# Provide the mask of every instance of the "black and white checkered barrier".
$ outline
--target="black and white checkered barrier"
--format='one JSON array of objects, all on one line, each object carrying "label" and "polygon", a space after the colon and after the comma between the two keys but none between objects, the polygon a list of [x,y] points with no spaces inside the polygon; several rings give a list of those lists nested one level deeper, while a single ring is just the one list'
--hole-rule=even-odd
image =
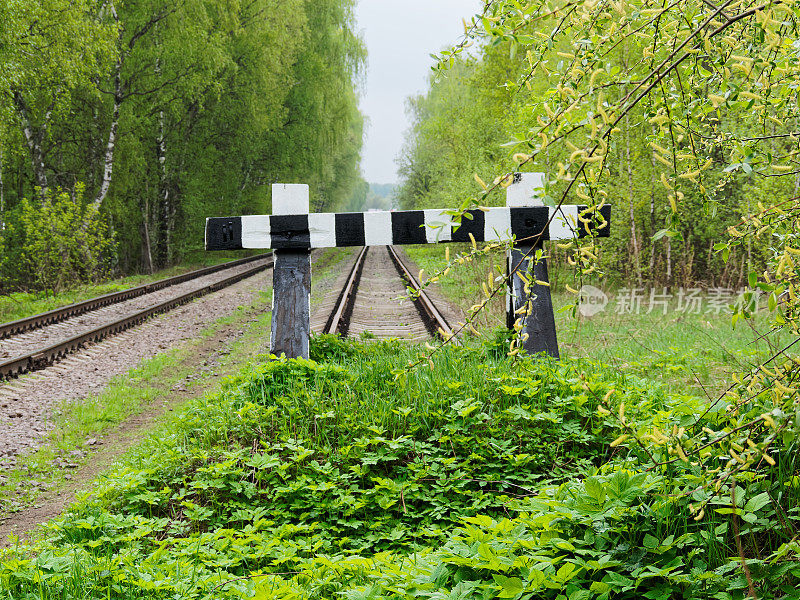
[{"label": "black and white checkered barrier", "polygon": [[552,240],[572,239],[592,234],[598,237],[608,237],[610,229],[611,205],[601,206],[598,214],[592,214],[586,206],[570,205],[556,209],[544,206],[524,207],[505,207],[470,210],[457,229],[451,222],[451,217],[440,209],[390,212],[382,211],[359,213],[316,213],[297,215],[260,215],[207,219],[205,241],[207,250],[266,249],[301,249],[356,246],[398,245],[452,242],[485,242],[510,239],[513,235],[518,243]]}]

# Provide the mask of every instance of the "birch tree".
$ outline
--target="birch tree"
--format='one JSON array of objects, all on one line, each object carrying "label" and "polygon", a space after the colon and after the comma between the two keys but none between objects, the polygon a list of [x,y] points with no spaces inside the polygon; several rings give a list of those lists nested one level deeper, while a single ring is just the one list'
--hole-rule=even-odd
[{"label": "birch tree", "polygon": [[43,195],[48,189],[50,136],[53,119],[67,109],[73,92],[101,74],[114,55],[113,39],[115,26],[103,18],[103,5],[93,0],[34,0],[30,1],[4,0],[0,5],[0,22],[4,23],[0,35],[0,63],[3,73],[0,77],[0,103],[5,105],[5,115],[12,115],[23,134],[28,149],[32,179]]}]

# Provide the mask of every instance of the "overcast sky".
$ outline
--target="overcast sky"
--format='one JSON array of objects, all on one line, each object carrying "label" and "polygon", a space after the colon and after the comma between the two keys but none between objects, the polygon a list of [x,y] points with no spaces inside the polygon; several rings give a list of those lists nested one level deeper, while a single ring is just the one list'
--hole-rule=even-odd
[{"label": "overcast sky", "polygon": [[429,55],[457,42],[463,32],[462,17],[469,17],[480,10],[480,0],[359,0],[357,10],[358,28],[366,41],[368,52],[368,69],[361,107],[368,120],[362,159],[362,170],[366,181],[376,183],[396,183],[397,179],[395,160],[402,146],[403,134],[409,125],[405,110],[405,98],[425,91],[433,60]]}]

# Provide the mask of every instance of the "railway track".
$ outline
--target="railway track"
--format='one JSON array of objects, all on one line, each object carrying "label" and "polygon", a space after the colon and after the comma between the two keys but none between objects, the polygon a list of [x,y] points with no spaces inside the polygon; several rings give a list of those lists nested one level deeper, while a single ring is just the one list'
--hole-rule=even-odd
[{"label": "railway track", "polygon": [[[393,246],[361,248],[341,286],[335,291],[336,299],[321,306],[320,314],[311,328],[320,333],[337,333],[344,336],[356,336],[368,333],[379,338],[393,337],[421,341],[436,335],[452,336],[452,330],[447,318],[429,295],[422,287]],[[416,291],[418,296],[415,301],[401,300],[406,294],[407,286]]]},{"label": "railway track", "polygon": [[257,255],[188,272],[184,274],[143,285],[104,295],[18,320],[0,324],[0,340],[29,331],[62,322],[68,319],[108,306],[145,295],[163,289],[227,269],[264,259],[264,255]]},{"label": "railway track", "polygon": [[271,267],[273,262],[266,254],[194,271],[179,276],[96,298],[0,326],[0,379],[9,378],[50,366],[80,348],[126,330],[157,314],[163,313],[197,298],[231,285]]}]

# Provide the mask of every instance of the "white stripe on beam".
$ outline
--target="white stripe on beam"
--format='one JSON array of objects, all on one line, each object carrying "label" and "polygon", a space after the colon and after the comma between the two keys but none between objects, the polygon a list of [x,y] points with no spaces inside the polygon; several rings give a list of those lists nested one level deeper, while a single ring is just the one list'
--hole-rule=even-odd
[{"label": "white stripe on beam", "polygon": [[393,245],[391,212],[386,211],[372,211],[363,213],[364,222],[365,242],[365,246]]},{"label": "white stripe on beam", "polygon": [[506,207],[494,208],[489,208],[484,214],[484,241],[490,241],[507,240],[511,238],[511,228],[510,209]]},{"label": "white stripe on beam", "polygon": [[506,205],[509,207],[519,207],[542,206],[544,205],[538,190],[545,187],[545,174],[536,172],[527,172],[525,173],[517,173],[517,182],[510,185],[507,189],[507,198]]},{"label": "white stripe on beam", "polygon": [[336,247],[335,217],[335,213],[310,213],[308,217],[310,236],[311,248],[321,248]]},{"label": "white stripe on beam", "polygon": [[451,241],[452,237],[452,217],[444,211],[437,209],[427,209],[422,212],[424,212],[424,218],[426,238],[428,243],[433,243]]},{"label": "white stripe on beam", "polygon": [[272,215],[288,215],[305,214],[309,213],[310,208],[309,193],[309,186],[306,184],[272,184]]},{"label": "white stripe on beam", "polygon": [[271,241],[269,216],[261,215],[249,215],[241,217],[242,229],[242,247],[246,249],[260,249],[271,248]]},{"label": "white stripe on beam", "polygon": [[560,209],[556,210],[553,206],[549,209],[549,213],[552,219],[549,228],[549,239],[553,240],[562,239],[571,239],[579,237],[578,220],[578,205],[562,205]]}]

